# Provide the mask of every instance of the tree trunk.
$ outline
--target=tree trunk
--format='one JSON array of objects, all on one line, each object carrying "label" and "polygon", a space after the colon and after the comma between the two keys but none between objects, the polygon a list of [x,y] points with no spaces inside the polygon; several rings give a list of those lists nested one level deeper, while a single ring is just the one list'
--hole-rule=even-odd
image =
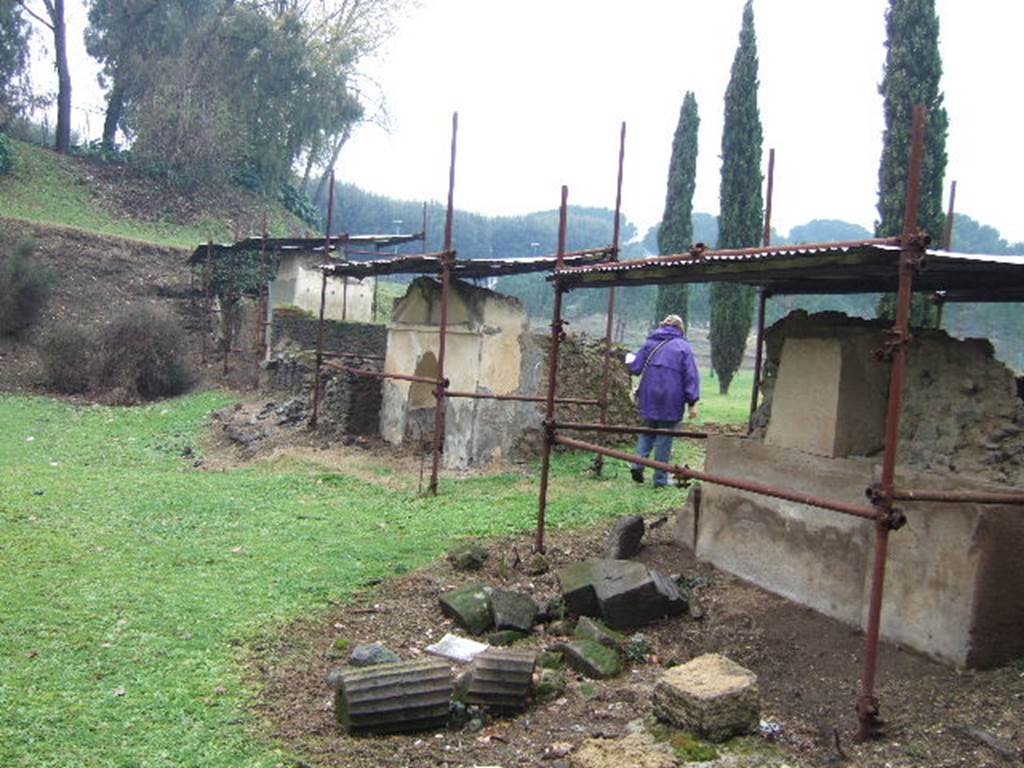
[{"label": "tree trunk", "polygon": [[124,87],[116,78],[109,95],[102,135],[102,148],[112,151],[115,147],[116,135],[124,110]]},{"label": "tree trunk", "polygon": [[64,0],[54,0],[52,5],[47,4],[52,16],[57,71],[58,75],[58,110],[55,147],[58,152],[66,154],[70,151],[71,137],[71,80],[67,55],[67,45],[64,6]]},{"label": "tree trunk", "polygon": [[335,167],[340,152],[350,136],[351,132],[351,127],[347,125],[335,144],[332,153],[331,162],[326,166],[313,200],[314,205],[318,205],[323,198],[331,174],[331,170]]}]

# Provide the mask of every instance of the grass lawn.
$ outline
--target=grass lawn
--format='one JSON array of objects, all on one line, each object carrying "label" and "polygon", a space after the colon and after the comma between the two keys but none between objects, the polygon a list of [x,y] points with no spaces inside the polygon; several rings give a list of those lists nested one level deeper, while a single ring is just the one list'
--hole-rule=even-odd
[{"label": "grass lawn", "polygon": [[751,390],[753,385],[753,370],[745,370],[738,372],[733,378],[728,395],[720,395],[718,378],[712,378],[709,370],[704,370],[702,382],[702,397],[698,407],[699,417],[696,424],[708,423],[729,424],[746,424],[749,416]]},{"label": "grass lawn", "polygon": [[[285,460],[227,472],[197,471],[182,453],[195,452],[208,413],[232,401],[225,393],[205,393],[142,408],[75,407],[42,398],[0,396],[0,696],[0,763],[4,768],[292,766],[286,755],[258,736],[260,725],[246,710],[252,693],[242,681],[247,644],[291,619],[344,600],[363,583],[420,565],[441,554],[455,538],[527,531],[534,525],[537,471],[443,482],[440,497],[426,498],[327,472],[316,464]],[[622,462],[609,462],[606,480],[588,478],[589,456],[567,454],[556,457],[549,516],[550,526],[578,526],[625,513],[666,513],[682,496],[632,484]],[[676,459],[686,461],[686,447],[677,441]]]}]

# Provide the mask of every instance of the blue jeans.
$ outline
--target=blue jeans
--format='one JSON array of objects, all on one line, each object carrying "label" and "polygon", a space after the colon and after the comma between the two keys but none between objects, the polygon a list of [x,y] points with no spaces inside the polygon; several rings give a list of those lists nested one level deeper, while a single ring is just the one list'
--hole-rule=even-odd
[{"label": "blue jeans", "polygon": [[[673,437],[669,435],[662,435],[640,434],[638,443],[637,454],[645,459],[649,456],[653,447],[655,460],[664,463],[670,462]],[[645,420],[645,425],[650,428],[661,429],[673,429],[678,422],[668,421]],[[668,484],[668,474],[663,470],[657,469],[654,473],[654,486],[664,486]],[[635,463],[631,466],[635,469],[643,469],[642,465]]]}]

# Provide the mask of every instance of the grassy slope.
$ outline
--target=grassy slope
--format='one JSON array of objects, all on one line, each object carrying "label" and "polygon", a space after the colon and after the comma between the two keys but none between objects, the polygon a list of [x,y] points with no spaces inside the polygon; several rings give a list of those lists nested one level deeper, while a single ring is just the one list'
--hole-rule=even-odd
[{"label": "grassy slope", "polygon": [[[230,225],[223,219],[202,217],[189,222],[134,219],[112,215],[86,177],[86,164],[81,160],[65,157],[43,148],[13,140],[16,150],[16,166],[11,174],[0,178],[0,216],[54,225],[68,226],[100,234],[191,249],[197,244],[211,238],[218,241],[231,240]],[[305,226],[276,203],[259,200],[245,192],[237,191],[237,207],[267,208],[268,226],[272,234],[286,235]],[[136,177],[133,183],[146,186],[150,194],[155,183],[143,177]],[[226,201],[219,199],[216,206],[223,207]]]},{"label": "grassy slope", "polygon": [[[275,747],[253,736],[260,726],[248,716],[240,663],[246,643],[273,626],[344,599],[368,579],[382,577],[437,557],[457,536],[527,531],[535,524],[536,478],[515,474],[445,482],[440,498],[424,498],[325,472],[318,466],[288,462],[228,472],[194,471],[181,450],[196,446],[207,412],[230,402],[225,394],[206,393],[143,408],[74,407],[40,398],[0,397],[0,670],[0,764],[6,768],[71,766],[275,766],[283,759]],[[587,455],[557,456],[549,519],[553,526],[580,525],[619,514],[665,512],[680,501],[678,494],[633,485],[619,462],[610,464],[607,481],[586,480]]]}]

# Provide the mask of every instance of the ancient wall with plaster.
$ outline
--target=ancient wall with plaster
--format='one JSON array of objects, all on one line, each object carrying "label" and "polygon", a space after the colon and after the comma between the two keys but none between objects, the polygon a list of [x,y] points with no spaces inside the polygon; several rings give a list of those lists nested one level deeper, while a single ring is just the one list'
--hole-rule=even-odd
[{"label": "ancient wall with plaster", "polygon": [[[319,266],[321,262],[317,258],[308,256],[287,255],[281,257],[275,280],[270,283],[270,298],[272,307],[294,306],[319,315],[322,278]],[[372,322],[375,277],[362,280],[350,278],[329,277],[327,282],[325,317],[336,320],[345,319],[356,322]]]},{"label": "ancient wall with plaster", "polygon": [[[527,331],[527,316],[518,300],[459,281],[453,281],[449,304],[445,373],[451,390],[497,394],[521,394],[525,390],[536,391],[541,362]],[[539,429],[540,415],[536,405],[464,398],[446,399],[445,467],[464,468],[511,456],[523,432]],[[431,278],[419,278],[411,284],[405,296],[396,303],[389,328],[385,371],[436,377],[440,316],[440,286]],[[384,381],[380,435],[391,444],[421,445],[432,437],[435,404],[432,384],[388,380]]]},{"label": "ancient wall with plaster", "polygon": [[[884,342],[885,323],[856,320],[832,313],[810,316],[798,311],[777,324],[768,333],[766,399],[757,416],[757,428],[752,438],[713,438],[707,443],[706,470],[857,505],[866,505],[865,490],[878,480],[890,367],[873,356]],[[900,505],[910,522],[892,536],[882,623],[882,636],[959,666],[993,666],[1024,653],[1024,571],[1015,564],[1024,539],[1024,515],[1019,507],[917,503]],[[940,331],[917,330],[909,355],[897,479],[901,487],[952,490],[1003,490],[1024,485],[1024,405],[1018,395],[1014,373],[997,361],[987,341],[954,339]],[[705,484],[698,507],[691,503],[679,513],[677,535],[702,558],[770,590],[859,628],[866,623],[874,535],[871,522],[821,509]]]}]

